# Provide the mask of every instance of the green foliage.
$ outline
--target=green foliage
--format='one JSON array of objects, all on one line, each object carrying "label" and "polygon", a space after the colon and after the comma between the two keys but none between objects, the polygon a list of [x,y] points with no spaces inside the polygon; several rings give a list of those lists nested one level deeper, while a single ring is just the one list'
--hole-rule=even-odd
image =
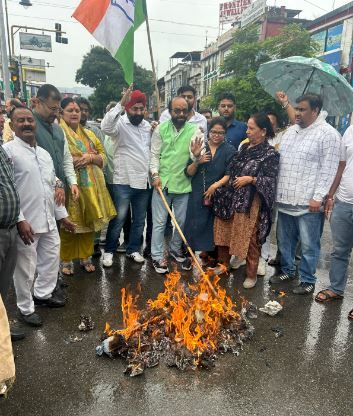
[{"label": "green foliage", "polygon": [[266,40],[267,48],[272,59],[281,59],[293,56],[315,57],[315,56],[318,51],[318,43],[312,39],[310,33],[304,29],[301,25],[296,24],[292,24],[283,28],[283,29],[280,35]]},{"label": "green foliage", "polygon": [[[121,66],[111,55],[106,49],[96,46],[91,49],[89,53],[84,56],[81,67],[77,70],[76,77],[76,81],[95,89],[95,91],[90,98],[93,109],[93,115],[97,117],[101,117],[107,104],[113,100],[120,100],[123,88],[127,87]],[[145,69],[135,64],[134,67],[134,76],[136,87],[145,93],[149,96],[153,93],[153,85],[152,72]]]},{"label": "green foliage", "polygon": [[270,110],[275,111],[284,118],[284,115],[280,107],[270,95],[266,93],[260,85],[256,77],[256,73],[261,64],[269,61],[273,59],[280,59],[295,55],[299,56],[314,57],[317,50],[317,43],[310,38],[310,34],[302,26],[295,24],[291,24],[282,29],[282,33],[278,36],[266,39],[265,41],[258,41],[259,36],[258,32],[260,28],[256,25],[252,25],[241,30],[237,30],[234,35],[234,43],[232,46],[230,54],[227,56],[221,69],[223,73],[229,74],[226,79],[215,82],[212,87],[210,95],[202,102],[206,101],[210,107],[217,108],[218,100],[221,95],[226,92],[234,94],[236,98],[237,113],[237,118],[246,121],[250,115],[257,111],[266,110]]}]

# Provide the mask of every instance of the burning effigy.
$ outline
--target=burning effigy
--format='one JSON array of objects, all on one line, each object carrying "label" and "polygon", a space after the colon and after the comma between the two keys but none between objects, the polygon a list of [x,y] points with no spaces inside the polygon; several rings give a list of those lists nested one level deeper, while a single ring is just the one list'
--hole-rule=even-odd
[{"label": "burning effigy", "polygon": [[156,367],[162,360],[168,366],[174,366],[181,370],[213,367],[216,359],[221,354],[228,352],[238,355],[242,349],[244,342],[252,337],[254,333],[254,328],[249,321],[249,314],[256,312],[256,307],[250,303],[240,298],[240,305],[233,301],[219,284],[220,278],[219,274],[225,271],[220,265],[217,272],[209,271],[200,275],[196,283],[186,283],[182,281],[180,272],[175,271],[166,276],[163,292],[154,299],[148,299],[145,309],[139,310],[137,306],[138,296],[123,288],[122,293],[122,299],[123,329],[114,330],[107,322],[103,343],[95,349],[98,355],[105,354],[112,358],[120,357],[128,362],[124,373],[133,376],[142,374],[146,368]]}]

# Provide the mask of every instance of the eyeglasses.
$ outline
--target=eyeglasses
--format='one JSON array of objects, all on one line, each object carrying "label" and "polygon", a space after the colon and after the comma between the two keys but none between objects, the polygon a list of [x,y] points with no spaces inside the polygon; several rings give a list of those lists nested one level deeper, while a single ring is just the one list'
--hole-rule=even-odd
[{"label": "eyeglasses", "polygon": [[225,132],[223,130],[223,132],[211,130],[210,129],[209,133],[215,136],[221,136],[221,137],[225,136]]},{"label": "eyeglasses", "polygon": [[56,113],[60,111],[60,107],[52,107],[48,106],[48,105],[44,100],[40,99],[38,100],[40,101],[51,111],[55,113]]},{"label": "eyeglasses", "polygon": [[189,112],[188,109],[172,109],[173,112],[177,115],[179,115],[183,113],[183,114],[187,114]]}]

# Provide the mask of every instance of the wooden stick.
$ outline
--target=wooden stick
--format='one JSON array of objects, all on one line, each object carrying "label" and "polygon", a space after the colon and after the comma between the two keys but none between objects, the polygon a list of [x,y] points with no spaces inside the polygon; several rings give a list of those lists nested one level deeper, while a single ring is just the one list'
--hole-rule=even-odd
[{"label": "wooden stick", "polygon": [[176,220],[176,219],[167,201],[166,200],[162,190],[159,186],[158,191],[167,210],[180,236],[187,248],[192,258],[196,265],[196,266],[210,288],[212,292],[217,299],[219,299],[218,293],[217,293],[209,279],[207,275],[202,268],[202,267],[188,243],[185,236]]},{"label": "wooden stick", "polygon": [[152,68],[153,78],[155,90],[156,98],[157,109],[158,119],[159,121],[160,115],[160,99],[157,81],[157,76],[154,61],[152,46],[150,31],[148,15],[147,10],[147,3],[146,5],[146,25],[147,33],[149,48],[151,62]]}]

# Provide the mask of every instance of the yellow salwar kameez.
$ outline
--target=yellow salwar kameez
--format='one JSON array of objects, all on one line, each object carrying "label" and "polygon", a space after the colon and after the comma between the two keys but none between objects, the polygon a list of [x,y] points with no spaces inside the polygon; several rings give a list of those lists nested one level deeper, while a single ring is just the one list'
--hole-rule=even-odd
[{"label": "yellow salwar kameez", "polygon": [[[93,254],[94,246],[94,237],[96,232],[101,230],[105,224],[109,222],[116,215],[116,211],[106,186],[103,172],[101,168],[93,164],[89,164],[83,168],[75,169],[79,191],[80,193],[79,198],[76,202],[69,191],[66,196],[66,208],[68,212],[70,220],[76,225],[75,234],[70,233],[63,229],[60,230],[61,242],[61,259],[64,263],[72,261],[74,259],[87,259]],[[64,131],[67,139],[70,151],[73,157],[81,157],[84,153],[99,154],[103,159],[103,164],[107,161],[103,146],[99,140],[92,131],[85,129],[79,125],[76,132],[69,127],[62,118],[60,124]]]}]

